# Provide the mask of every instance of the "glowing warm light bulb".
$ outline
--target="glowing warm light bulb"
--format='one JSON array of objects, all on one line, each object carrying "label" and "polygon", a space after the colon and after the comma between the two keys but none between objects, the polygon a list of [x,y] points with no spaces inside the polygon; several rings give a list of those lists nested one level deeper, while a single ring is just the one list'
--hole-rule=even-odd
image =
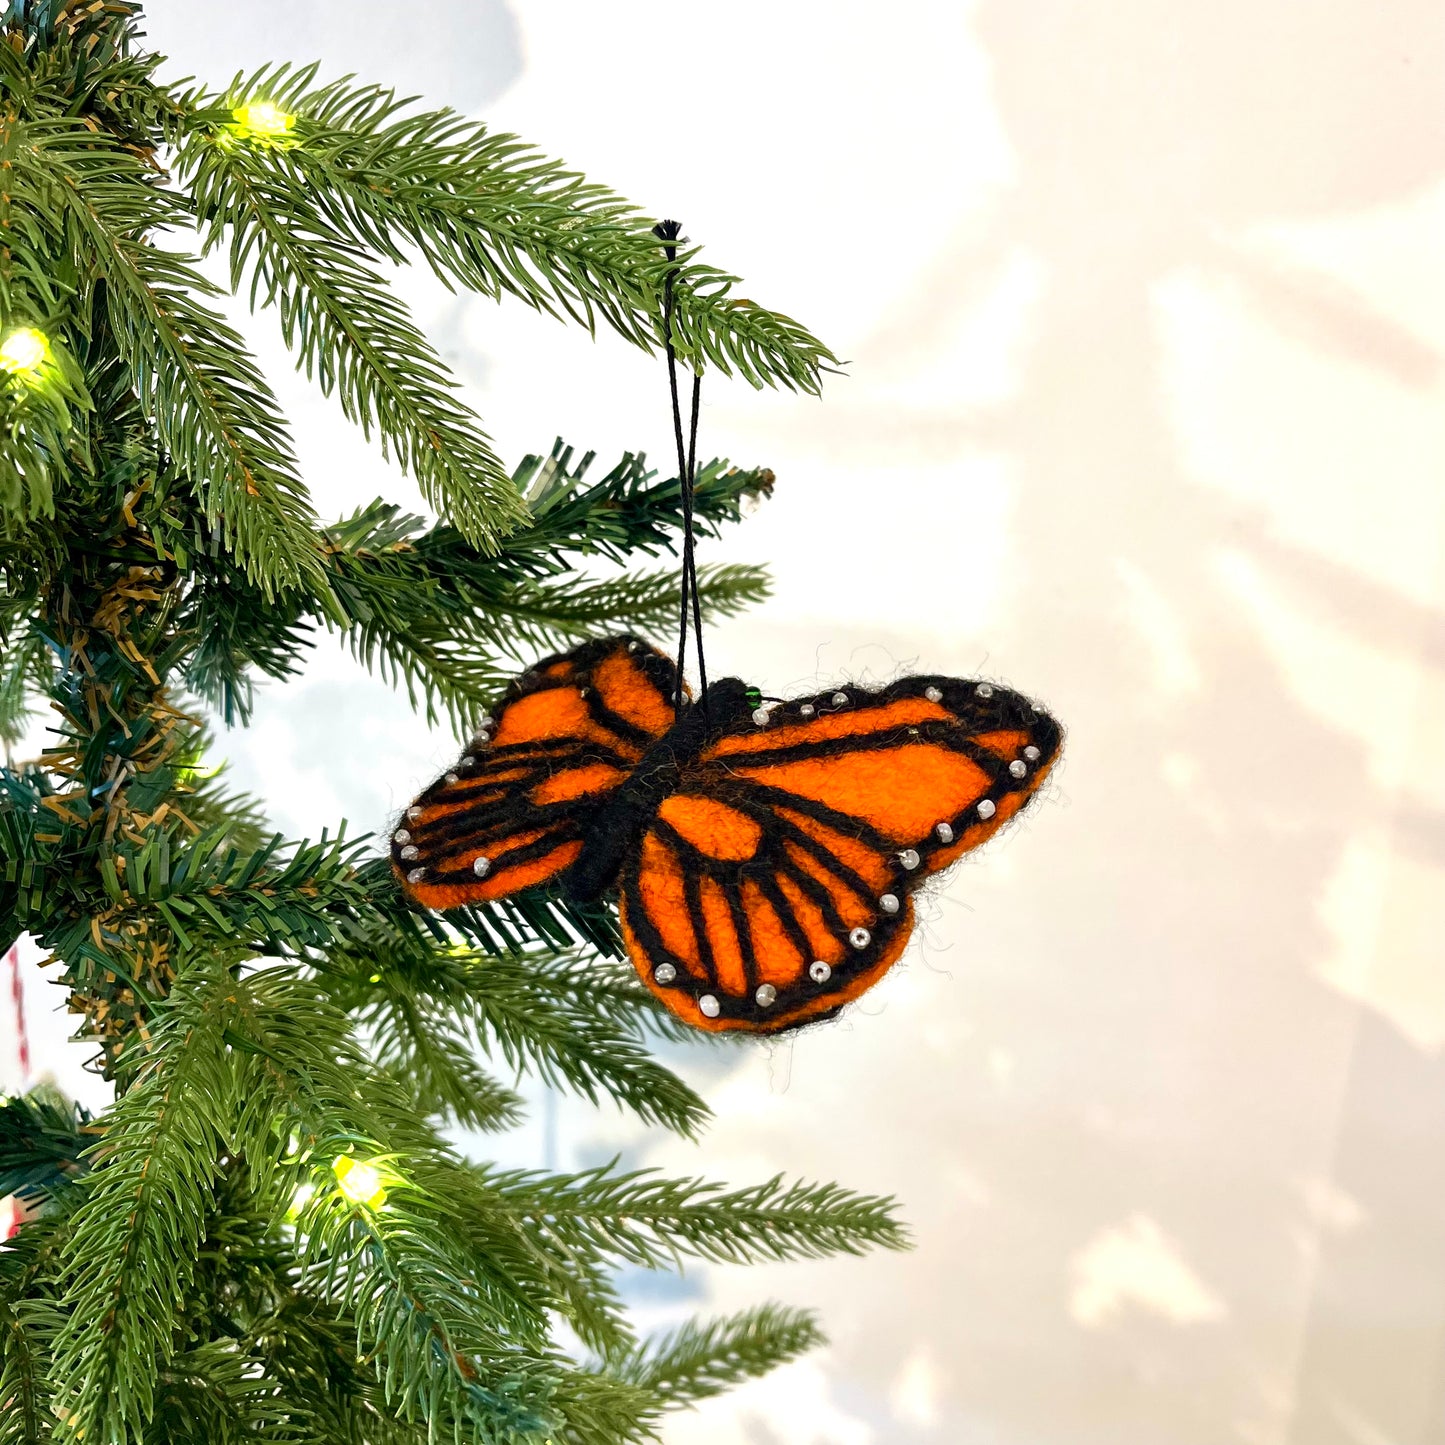
[{"label": "glowing warm light bulb", "polygon": [[294,129],[295,117],[270,101],[261,100],[246,103],[236,108],[233,113],[237,128],[244,134],[261,139],[276,139],[287,135]]},{"label": "glowing warm light bulb", "polygon": [[50,357],[49,342],[43,333],[34,328],[27,327],[11,330],[0,343],[0,369],[12,376],[28,378],[33,376]]},{"label": "glowing warm light bulb", "polygon": [[314,1184],[307,1182],[298,1186],[294,1193],[286,1215],[287,1220],[295,1221],[302,1213],[310,1202],[315,1192]]},{"label": "glowing warm light bulb", "polygon": [[385,1203],[387,1192],[381,1171],[372,1165],[347,1155],[340,1155],[334,1160],[332,1168],[341,1193],[350,1201],[377,1210]]}]

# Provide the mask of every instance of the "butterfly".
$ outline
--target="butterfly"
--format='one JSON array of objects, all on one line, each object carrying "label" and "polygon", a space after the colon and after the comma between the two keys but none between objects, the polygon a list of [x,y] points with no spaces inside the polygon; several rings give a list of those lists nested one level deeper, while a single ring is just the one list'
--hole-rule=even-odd
[{"label": "butterfly", "polygon": [[909,675],[876,690],[848,683],[811,697],[770,702],[735,677],[711,684],[703,707],[686,693],[679,711],[675,662],[637,636],[590,642],[542,661],[512,682],[457,764],[409,806],[392,837],[392,863],[402,888],[417,905],[443,911],[554,884],[581,901],[616,889],[623,942],[641,979],[676,1016],[699,1029],[773,1033],[826,1018],[871,987],[901,956],[912,928],[917,886],[989,838],[1033,798],[1060,753],[1060,725],[1021,695],[987,682]]}]

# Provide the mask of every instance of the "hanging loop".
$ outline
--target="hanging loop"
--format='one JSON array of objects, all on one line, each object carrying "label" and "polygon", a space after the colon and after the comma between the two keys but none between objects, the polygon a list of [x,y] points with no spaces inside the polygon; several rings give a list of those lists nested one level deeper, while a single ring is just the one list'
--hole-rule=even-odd
[{"label": "hanging loop", "polygon": [[666,352],[682,506],[684,538],[680,604],[680,629],[676,668],[675,712],[682,710],[689,613],[691,617],[696,643],[700,687],[699,702],[706,715],[708,686],[703,647],[701,610],[695,559],[694,506],[697,437],[699,424],[701,375],[696,369],[693,373],[690,425],[685,445],[673,329],[677,246],[682,224],[667,219],[654,227],[654,233],[662,242],[669,265],[664,282],[663,334]]}]

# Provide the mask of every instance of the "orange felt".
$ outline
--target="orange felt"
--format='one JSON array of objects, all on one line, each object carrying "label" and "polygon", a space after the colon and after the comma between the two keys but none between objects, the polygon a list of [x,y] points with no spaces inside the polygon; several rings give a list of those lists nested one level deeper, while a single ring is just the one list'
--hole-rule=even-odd
[{"label": "orange felt", "polygon": [[970,739],[973,743],[1007,760],[1017,757],[1030,740],[1029,732],[1021,730],[1006,730],[975,735]]},{"label": "orange felt", "polygon": [[625,948],[641,981],[676,1017],[697,1028],[707,1028],[713,1023],[704,1016],[693,999],[678,989],[657,985],[653,977],[654,962],[643,947],[632,926],[625,893],[620,900],[619,920]]},{"label": "orange felt", "polygon": [[[524,848],[546,837],[548,829],[542,828],[532,828],[489,841],[485,850],[496,866],[500,864],[502,854]],[[440,854],[436,864],[441,871],[451,871],[471,868],[479,850],[475,844],[469,843],[464,846],[453,845],[452,852]]]},{"label": "orange felt", "polygon": [[783,845],[791,859],[826,888],[839,915],[849,928],[866,924],[872,920],[872,909],[810,854],[790,841]]},{"label": "orange felt", "polygon": [[704,797],[675,793],[665,799],[659,809],[659,815],[685,839],[703,852],[719,860],[742,861],[751,858],[757,850],[762,834],[759,825],[731,807]]},{"label": "orange felt", "polygon": [[756,883],[746,880],[741,887],[741,900],[747,917],[759,979],[779,987],[791,986],[802,976],[811,960],[802,958],[783,927],[776,911]]},{"label": "orange felt", "polygon": [[874,962],[848,980],[844,986],[831,993],[809,1000],[775,1020],[770,1020],[771,1031],[779,1027],[798,1023],[830,1013],[842,1005],[858,998],[878,981],[901,957],[911,936],[914,916],[911,899],[906,899],[896,925],[896,931]]},{"label": "orange felt", "polygon": [[476,793],[497,785],[518,780],[529,775],[534,765],[524,760],[497,759],[485,755],[480,761],[481,771],[458,779],[458,783],[447,785],[446,795],[449,799],[453,797],[469,800]]},{"label": "orange felt", "polygon": [[779,875],[777,881],[780,889],[805,933],[811,946],[809,962],[816,959],[836,965],[844,955],[844,944],[829,928],[820,908],[789,876]]},{"label": "orange felt", "polygon": [[624,943],[641,980],[668,1009],[689,1025],[710,1032],[738,1031],[757,1033],[769,1033],[826,1015],[858,997],[880,979],[904,952],[911,933],[913,918],[911,902],[906,901],[894,935],[875,961],[851,979],[844,987],[820,993],[800,1005],[758,1021],[743,1019],[709,1018],[702,1014],[695,1001],[682,991],[657,985],[652,977],[652,962],[632,929],[624,899],[620,915]]},{"label": "orange felt", "polygon": [[553,678],[564,678],[572,672],[574,664],[567,660],[560,660],[547,666],[543,671],[543,675]]},{"label": "orange felt", "polygon": [[956,862],[964,855],[987,841],[1006,823],[1018,813],[1040,785],[1051,769],[1050,763],[1039,769],[1024,788],[998,799],[995,814],[989,820],[976,822],[959,833],[954,843],[946,848],[930,852],[925,862],[924,873],[931,874],[939,873]]},{"label": "orange felt", "polygon": [[703,759],[767,751],[777,748],[862,735],[935,720],[949,720],[952,716],[944,707],[921,698],[906,698],[875,707],[864,707],[838,714],[821,714],[805,722],[763,728],[751,733],[723,739],[703,753]]},{"label": "orange felt", "polygon": [[616,652],[604,659],[593,671],[592,684],[609,710],[655,737],[661,737],[675,721],[675,714],[670,702],[662,697],[656,686],[646,675],[631,656],[625,652]]},{"label": "orange felt", "polygon": [[700,898],[705,930],[711,949],[717,987],[724,992],[736,996],[742,995],[747,987],[747,978],[736,928],[726,898],[718,884],[710,879],[703,879],[700,886]]},{"label": "orange felt", "polygon": [[[436,883],[424,879],[417,884],[406,883],[406,892],[426,908],[443,910],[490,901],[537,885],[555,877],[574,862],[581,849],[580,840],[564,843],[536,860],[510,868],[503,868],[485,878],[454,883]],[[397,877],[404,881],[404,870],[396,866]]]},{"label": "orange felt", "polygon": [[536,886],[555,877],[574,862],[581,851],[582,845],[580,839],[564,843],[541,857],[530,862],[497,869],[495,873],[478,881],[479,886],[473,898],[478,901],[489,901]]},{"label": "orange felt", "polygon": [[858,752],[796,762],[754,766],[734,762],[733,771],[771,786],[782,788],[863,819],[885,835],[901,842],[925,836],[938,820],[956,815],[987,791],[989,778],[977,765],[961,755],[928,743],[885,750]]},{"label": "orange felt", "polygon": [[422,805],[422,815],[418,821],[423,829],[453,815],[471,812],[481,805],[500,800],[505,796],[505,784],[527,775],[526,770],[515,773],[510,769],[507,774],[494,774],[448,785],[429,802]]},{"label": "orange felt", "polygon": [[881,854],[856,838],[851,838],[826,824],[790,809],[779,807],[777,813],[792,822],[802,831],[817,841],[831,854],[848,866],[876,891],[882,891],[892,876],[893,867],[889,857]]},{"label": "orange felt", "polygon": [[669,951],[682,961],[698,976],[702,975],[699,947],[690,921],[683,874],[676,857],[670,850],[650,834],[643,839],[639,875],[639,889],[646,912]]},{"label": "orange felt", "polygon": [[525,696],[508,705],[500,717],[493,740],[495,745],[501,746],[568,737],[600,742],[632,760],[641,756],[638,750],[618,739],[592,721],[585,700],[571,687],[548,688]]},{"label": "orange felt", "polygon": [[610,789],[620,785],[626,774],[606,764],[594,763],[561,771],[531,789],[530,800],[537,805],[569,800]]}]

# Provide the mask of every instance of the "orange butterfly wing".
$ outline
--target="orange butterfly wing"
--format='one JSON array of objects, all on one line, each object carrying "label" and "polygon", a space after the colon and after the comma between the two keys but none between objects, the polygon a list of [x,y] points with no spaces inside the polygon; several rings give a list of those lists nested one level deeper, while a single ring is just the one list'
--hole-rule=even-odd
[{"label": "orange butterfly wing", "polygon": [[641,977],[676,1015],[701,1029],[775,1032],[829,1016],[875,983],[901,955],[912,929],[911,893],[926,879],[986,840],[1028,803],[1059,756],[1060,726],[1020,695],[987,683],[914,676],[875,692],[851,686],[774,708],[765,723],[743,722],[724,731],[683,774],[680,786],[662,805],[620,875],[621,917],[625,941]]},{"label": "orange butterfly wing", "polygon": [[423,792],[406,811],[392,837],[392,866],[405,892],[423,907],[442,910],[494,900],[553,880],[576,860],[590,821],[648,749],[673,724],[674,663],[640,639],[621,637],[590,643],[542,661],[510,684],[493,719],[488,718],[456,766]]}]

